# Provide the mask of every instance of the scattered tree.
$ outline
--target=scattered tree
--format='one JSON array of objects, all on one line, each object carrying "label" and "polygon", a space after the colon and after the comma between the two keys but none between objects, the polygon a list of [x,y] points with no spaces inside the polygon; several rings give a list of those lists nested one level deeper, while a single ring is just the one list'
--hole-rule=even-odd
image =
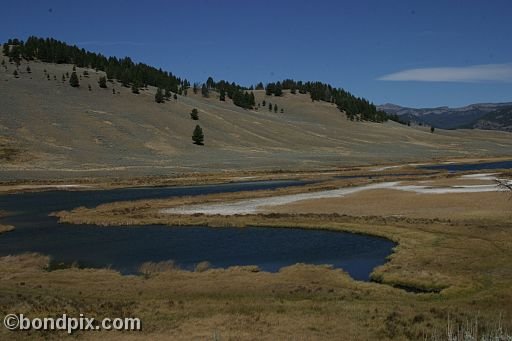
[{"label": "scattered tree", "polygon": [[255,103],[255,100],[254,95],[251,91],[251,93],[239,91],[234,91],[232,99],[233,99],[233,103],[238,106],[246,109],[250,109],[254,107]]},{"label": "scattered tree", "polygon": [[208,77],[206,84],[206,85],[208,89],[212,89],[215,88],[215,83],[212,77]]},{"label": "scattered tree", "polygon": [[271,96],[273,92],[273,89],[270,83],[268,84],[267,85],[265,89],[265,93],[267,96]]},{"label": "scattered tree", "polygon": [[282,86],[280,82],[277,82],[274,87],[274,96],[282,96]]},{"label": "scattered tree", "polygon": [[192,120],[199,120],[198,111],[195,107],[194,110],[193,108],[190,114]]},{"label": "scattered tree", "polygon": [[69,82],[72,87],[78,87],[80,86],[78,77],[77,76],[76,72],[72,72],[71,76],[70,77]]},{"label": "scattered tree", "polygon": [[196,126],[193,132],[192,139],[194,144],[199,145],[203,145],[204,143],[204,135],[202,129],[199,125],[196,125]]},{"label": "scattered tree", "polygon": [[80,68],[94,69],[106,72],[108,79],[118,79],[121,83],[126,85],[131,84],[137,79],[142,83],[151,85],[157,87],[165,88],[169,87],[172,91],[177,91],[180,86],[189,87],[189,81],[175,77],[172,73],[158,69],[142,63],[135,63],[128,57],[122,58],[108,57],[79,48],[51,38],[40,38],[31,36],[24,42],[17,39],[9,39],[3,46],[4,51],[6,56],[14,62],[16,62],[22,59],[29,60],[37,59],[45,63],[68,64],[73,64],[73,72]]},{"label": "scattered tree", "polygon": [[[104,76],[100,76],[98,83],[99,83],[99,87],[102,88],[107,88],[106,79],[106,77]],[[63,78],[64,80],[64,75]]]},{"label": "scattered tree", "polygon": [[203,82],[202,86],[201,91],[203,97],[209,97],[209,91],[206,85]]},{"label": "scattered tree", "polygon": [[135,82],[134,82],[131,87],[131,90],[133,94],[137,94],[141,93],[139,91],[139,87],[137,83]]},{"label": "scattered tree", "polygon": [[164,101],[164,96],[163,92],[161,88],[157,88],[157,91],[155,95],[155,101],[158,103],[163,103]]}]

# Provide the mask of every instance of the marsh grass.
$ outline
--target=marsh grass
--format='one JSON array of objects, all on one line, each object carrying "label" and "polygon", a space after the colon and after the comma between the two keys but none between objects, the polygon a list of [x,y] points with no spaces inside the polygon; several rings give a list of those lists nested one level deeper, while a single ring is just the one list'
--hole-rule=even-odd
[{"label": "marsh grass", "polygon": [[[512,305],[510,265],[512,261],[512,222],[484,218],[475,221],[448,219],[375,216],[358,217],[339,214],[293,214],[277,213],[239,216],[171,215],[159,213],[158,209],[199,202],[212,202],[296,191],[301,189],[254,192],[148,201],[113,203],[90,209],[83,208],[57,214],[62,221],[113,226],[149,224],[165,224],[173,226],[245,227],[243,226],[320,229],[366,234],[387,238],[397,243],[387,263],[375,269],[371,277],[380,283],[355,282],[343,271],[320,266],[298,265],[284,268],[273,274],[242,267],[201,271],[183,271],[166,262],[146,264],[140,276],[122,276],[111,270],[69,269],[39,273],[36,267],[26,271],[30,260],[21,258],[4,263],[0,258],[0,289],[7,294],[0,297],[0,311],[9,311],[21,305],[30,313],[39,312],[32,307],[45,302],[43,312],[62,308],[61,301],[69,301],[70,311],[91,310],[101,315],[109,311],[142,316],[144,325],[143,335],[155,340],[176,339],[256,339],[271,340],[296,338],[330,340],[348,339],[381,340],[510,340]],[[423,293],[410,293],[393,286],[405,286],[435,292]],[[307,190],[336,185],[323,183],[311,186]],[[501,311],[504,318],[496,325],[496,315]],[[101,301],[104,308],[90,303]]]},{"label": "marsh grass", "polygon": [[210,262],[206,261],[201,261],[203,262],[199,262],[195,267],[195,272],[203,272],[208,270],[212,267],[211,266]]},{"label": "marsh grass", "polygon": [[178,265],[172,260],[166,260],[168,261],[154,262],[145,262],[138,267],[138,272],[142,274],[146,277],[150,277],[152,275],[159,273],[170,272],[175,271],[180,269]]}]

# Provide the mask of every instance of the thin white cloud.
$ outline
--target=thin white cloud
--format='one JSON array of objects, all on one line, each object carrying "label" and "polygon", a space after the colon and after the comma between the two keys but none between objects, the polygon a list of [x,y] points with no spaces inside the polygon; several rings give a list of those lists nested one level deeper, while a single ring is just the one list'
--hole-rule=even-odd
[{"label": "thin white cloud", "polygon": [[409,81],[432,82],[512,82],[512,63],[504,64],[493,64],[475,65],[463,67],[446,67],[424,68],[408,69],[379,77],[378,80],[393,81]]}]

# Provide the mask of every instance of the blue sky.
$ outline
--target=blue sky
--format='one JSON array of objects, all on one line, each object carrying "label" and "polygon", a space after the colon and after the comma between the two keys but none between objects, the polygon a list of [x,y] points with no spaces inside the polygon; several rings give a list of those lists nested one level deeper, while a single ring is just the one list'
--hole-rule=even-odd
[{"label": "blue sky", "polygon": [[457,106],[478,102],[512,101],[512,25],[510,21],[512,1],[453,0],[425,1],[403,0],[373,1],[300,1],[185,0],[179,1],[74,1],[48,0],[28,3],[16,1],[3,5],[0,26],[0,38],[2,42],[11,37],[25,38],[31,35],[56,38],[106,55],[129,56],[135,60],[163,68],[192,81],[205,81],[209,75],[247,85],[289,78],[300,80],[320,80],[348,90],[359,96],[363,96],[378,104],[388,102],[414,107]]}]

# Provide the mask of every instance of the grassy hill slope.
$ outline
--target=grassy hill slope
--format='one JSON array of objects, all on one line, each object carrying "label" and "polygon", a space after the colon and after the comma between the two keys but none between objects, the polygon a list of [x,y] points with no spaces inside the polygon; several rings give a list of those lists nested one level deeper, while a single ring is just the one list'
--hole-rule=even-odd
[{"label": "grassy hill slope", "polygon": [[[349,121],[333,104],[322,102],[311,102],[309,95],[284,93],[284,97],[265,96],[264,91],[255,91],[257,104],[264,100],[284,109],[284,113],[269,112],[267,108],[247,110],[234,106],[228,98],[225,103],[218,100],[218,93],[212,92],[209,99],[189,92],[189,96],[178,96],[178,100],[159,104],[154,101],[155,89],[151,87],[137,95],[116,83],[108,83],[108,90],[98,87],[98,79],[103,73],[88,69],[89,77],[82,76],[84,69],[77,68],[77,74],[81,75],[81,88],[72,88],[67,81],[62,82],[62,74],[73,71],[71,65],[30,62],[31,73],[26,72],[27,61],[19,66],[19,79],[12,76],[16,66],[6,61],[8,70],[0,69],[0,156],[1,160],[0,175],[4,179],[20,177],[38,177],[50,173],[55,176],[112,175],[115,169],[115,175],[151,175],[193,171],[213,171],[239,169],[306,169],[337,166],[423,160],[441,157],[466,157],[500,155],[510,155],[512,141],[510,133],[474,130],[448,131],[437,130],[433,135],[425,129],[406,127],[390,121],[385,124]],[[192,144],[191,135],[196,124],[200,124],[205,134],[205,147]],[[191,121],[189,113],[193,107],[199,110],[199,121]],[[44,71],[51,75],[49,81]],[[112,88],[119,92],[113,95]],[[90,83],[92,91],[87,90]]]}]

